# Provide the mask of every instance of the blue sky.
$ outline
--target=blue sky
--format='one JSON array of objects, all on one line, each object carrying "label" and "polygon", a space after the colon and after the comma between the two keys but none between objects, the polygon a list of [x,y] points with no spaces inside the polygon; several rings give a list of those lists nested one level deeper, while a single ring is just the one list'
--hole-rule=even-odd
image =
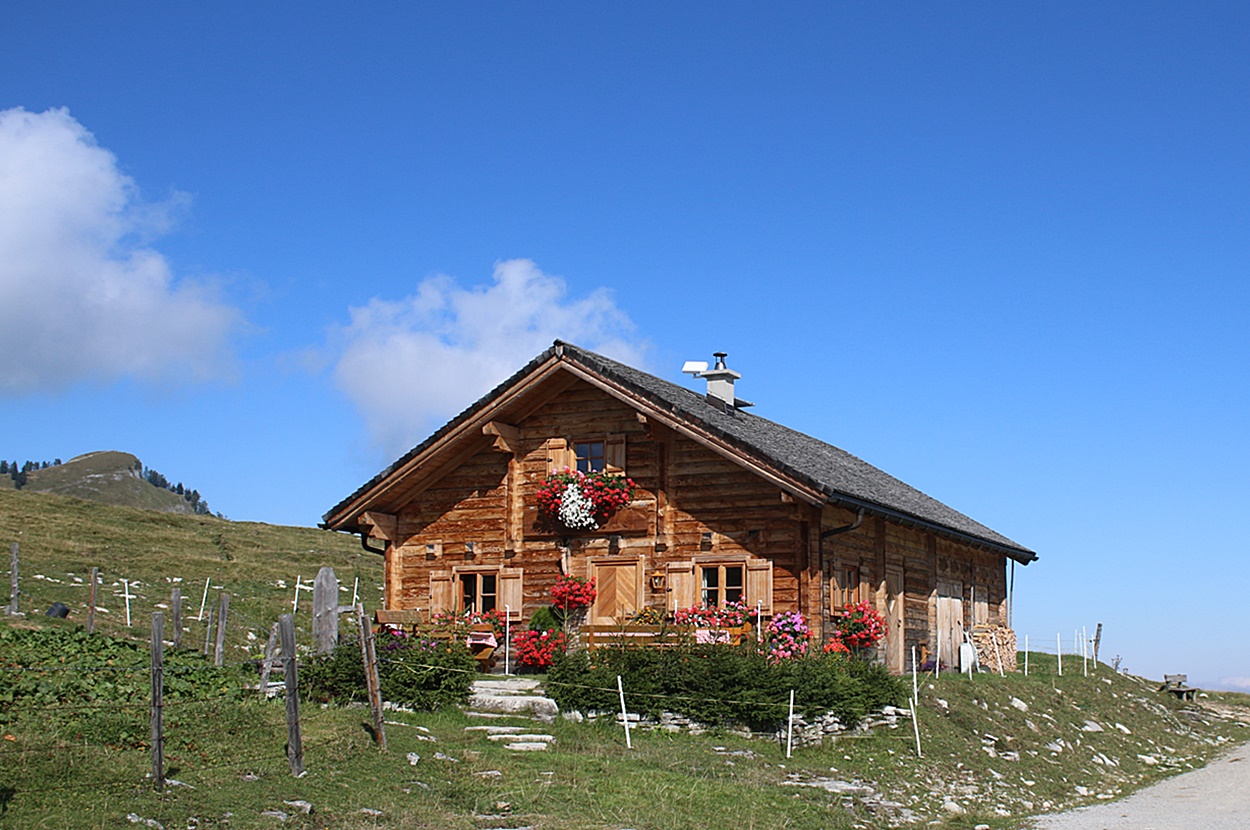
[{"label": "blue sky", "polygon": [[229,518],[305,525],[558,336],[680,381],[680,363],[724,349],[757,413],[835,443],[1031,548],[1041,561],[1016,571],[1016,629],[1033,643],[1104,622],[1104,652],[1137,673],[1186,672],[1199,682],[1250,686],[1245,648],[1247,554],[1250,262],[1250,13],[1243,4],[662,4],[112,4],[12,3],[0,32],[0,456],[25,461],[116,448],[193,487]]}]

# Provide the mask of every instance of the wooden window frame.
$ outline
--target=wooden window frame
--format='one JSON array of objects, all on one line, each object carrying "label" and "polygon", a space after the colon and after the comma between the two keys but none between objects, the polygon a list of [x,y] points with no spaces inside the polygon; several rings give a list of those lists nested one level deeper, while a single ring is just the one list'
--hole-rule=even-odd
[{"label": "wooden window frame", "polygon": [[[747,575],[746,561],[696,563],[697,591],[700,605],[708,607],[722,607],[729,602],[746,602],[747,596],[746,573]],[[730,569],[737,572],[738,585],[734,587],[729,586]],[[716,574],[715,585],[709,586],[707,576],[712,573]],[[715,602],[708,602],[709,591],[716,592]],[[737,591],[736,599],[728,599],[729,591]]]},{"label": "wooden window frame", "polygon": [[862,599],[861,582],[861,569],[857,564],[840,563],[836,566],[832,579],[831,594],[834,611],[847,608],[858,603]]},{"label": "wooden window frame", "polygon": [[462,577],[474,575],[480,587],[481,575],[493,575],[495,579],[495,608],[507,612],[508,619],[518,623],[522,618],[524,601],[522,568],[503,566],[468,565],[430,572],[430,613],[450,613],[459,615],[465,613]]},{"label": "wooden window frame", "polygon": [[[455,571],[455,583],[454,588],[457,614],[463,614],[469,611],[485,613],[500,607],[499,597],[500,589],[499,568],[476,570],[463,569]],[[465,586],[473,582],[473,599],[471,608]],[[493,583],[493,591],[488,594],[485,590],[485,582],[487,578]],[[488,597],[491,601],[489,607],[484,607],[483,600]]]},{"label": "wooden window frame", "polygon": [[[626,456],[626,437],[624,433],[601,433],[570,438],[549,438],[546,443],[548,476],[562,471],[566,468],[573,471],[600,472],[612,476],[625,476]],[[601,446],[601,455],[592,451]],[[598,461],[598,469],[593,469]]]}]

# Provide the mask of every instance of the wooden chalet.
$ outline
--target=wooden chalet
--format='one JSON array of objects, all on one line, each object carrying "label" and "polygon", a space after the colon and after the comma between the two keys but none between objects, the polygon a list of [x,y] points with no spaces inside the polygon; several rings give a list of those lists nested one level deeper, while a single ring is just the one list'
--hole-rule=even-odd
[{"label": "wooden chalet", "polygon": [[[596,578],[599,593],[586,621],[591,624],[624,624],[643,606],[663,610],[740,600],[769,614],[798,610],[806,616],[819,643],[836,610],[863,600],[872,601],[888,620],[891,633],[877,652],[893,672],[910,668],[910,649],[954,667],[966,632],[989,632],[1008,669],[1014,669],[1015,643],[1007,627],[1008,561],[1028,564],[1036,554],[839,448],[744,411],[749,404],[734,397],[735,373],[719,361],[701,374],[709,386],[705,395],[558,340],[548,350],[330,510],[322,527],[361,534],[364,547],[385,556],[385,607],[425,612],[504,609],[517,624],[549,601],[549,589],[562,573]],[[566,467],[627,475],[638,485],[632,501],[594,531],[551,530],[538,521],[537,490],[549,475]]]}]

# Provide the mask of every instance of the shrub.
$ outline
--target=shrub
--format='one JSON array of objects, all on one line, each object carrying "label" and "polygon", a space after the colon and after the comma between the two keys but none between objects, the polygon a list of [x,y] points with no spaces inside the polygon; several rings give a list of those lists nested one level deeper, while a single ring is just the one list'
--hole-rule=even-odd
[{"label": "shrub", "polygon": [[777,661],[749,646],[734,648],[721,645],[690,645],[664,649],[615,647],[557,657],[547,676],[546,688],[562,709],[586,711],[618,709],[616,677],[622,675],[629,709],[654,718],[666,710],[711,725],[741,723],[768,729],[785,719],[790,689],[795,691],[796,709],[809,719],[831,712],[845,723],[852,723],[883,706],[900,703],[905,697],[904,686],[881,667],[835,654],[815,654],[806,657]]},{"label": "shrub", "polygon": [[[379,678],[382,695],[385,700],[423,710],[431,710],[467,702],[477,664],[467,648],[459,644],[384,634],[377,642]],[[301,689],[311,701],[341,703],[368,700],[359,640],[340,643],[331,654],[315,658],[300,669]]]}]

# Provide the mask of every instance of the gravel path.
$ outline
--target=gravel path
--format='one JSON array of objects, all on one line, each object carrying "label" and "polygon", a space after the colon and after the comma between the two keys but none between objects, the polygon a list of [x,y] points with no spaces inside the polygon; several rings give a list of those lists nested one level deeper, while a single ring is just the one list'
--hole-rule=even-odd
[{"label": "gravel path", "polygon": [[1176,776],[1141,791],[1122,801],[1092,806],[1039,818],[1034,826],[1038,830],[1246,830],[1250,825],[1250,744],[1242,744],[1203,768]]}]

